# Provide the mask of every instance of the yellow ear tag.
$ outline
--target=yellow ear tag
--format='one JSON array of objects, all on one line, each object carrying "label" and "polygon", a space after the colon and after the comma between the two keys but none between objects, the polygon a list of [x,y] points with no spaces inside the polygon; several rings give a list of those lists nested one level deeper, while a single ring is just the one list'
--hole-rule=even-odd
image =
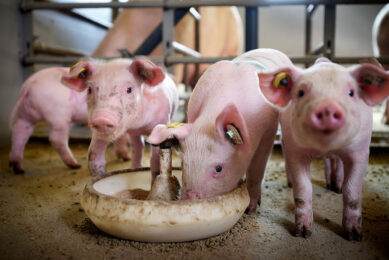
[{"label": "yellow ear tag", "polygon": [[290,81],[290,76],[285,72],[279,72],[275,77],[273,81],[273,85],[277,88],[287,87],[289,85]]},{"label": "yellow ear tag", "polygon": [[[75,78],[78,77],[78,78],[82,78],[82,79],[86,77],[86,68],[84,67],[80,69],[80,70]],[[74,70],[81,62],[82,61],[78,62],[72,66],[70,68],[70,72]]]},{"label": "yellow ear tag", "polygon": [[86,77],[86,68],[84,67],[78,72],[77,77],[82,78],[82,79]]},{"label": "yellow ear tag", "polygon": [[176,128],[181,126],[185,124],[184,123],[176,122],[172,122],[174,123],[167,124],[166,127],[169,128]]},{"label": "yellow ear tag", "polygon": [[78,62],[70,67],[70,72],[76,68],[81,62],[80,60],[79,62]]}]

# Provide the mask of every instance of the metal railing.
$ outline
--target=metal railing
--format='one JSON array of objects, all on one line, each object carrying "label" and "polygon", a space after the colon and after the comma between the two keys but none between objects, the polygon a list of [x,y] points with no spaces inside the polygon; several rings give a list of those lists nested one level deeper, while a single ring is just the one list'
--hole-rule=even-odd
[{"label": "metal railing", "polygon": [[[370,57],[337,57],[334,55],[335,37],[335,27],[336,5],[367,4],[386,4],[388,1],[378,0],[195,0],[197,1],[189,0],[183,1],[173,0],[138,2],[113,2],[103,3],[99,2],[91,3],[66,3],[44,2],[37,2],[30,0],[23,0],[20,4],[20,8],[23,14],[25,46],[21,59],[24,65],[28,67],[35,63],[62,64],[70,64],[76,62],[79,58],[78,56],[70,57],[52,57],[39,55],[35,55],[32,49],[32,32],[31,28],[32,20],[31,12],[35,10],[51,10],[56,9],[67,10],[77,8],[163,8],[163,22],[154,33],[162,34],[163,57],[152,58],[153,61],[164,63],[168,68],[175,63],[182,63],[186,64],[191,63],[197,64],[202,63],[213,63],[225,59],[230,59],[234,57],[173,57],[174,49],[173,37],[174,13],[175,9],[205,6],[237,6],[246,7],[246,32],[245,43],[246,51],[253,49],[258,48],[258,7],[271,6],[294,5],[305,5],[306,13],[305,56],[299,57],[291,57],[292,62],[308,64],[313,62],[320,54],[325,56],[338,63],[356,63],[361,59],[365,59]],[[311,39],[311,19],[315,10],[318,5],[324,5],[324,30],[323,43],[319,49],[311,51],[310,41]],[[146,47],[147,51],[150,52],[150,43],[145,42],[139,49]],[[377,58],[382,63],[389,63],[389,57]],[[147,55],[147,53],[142,52],[141,55]]]}]

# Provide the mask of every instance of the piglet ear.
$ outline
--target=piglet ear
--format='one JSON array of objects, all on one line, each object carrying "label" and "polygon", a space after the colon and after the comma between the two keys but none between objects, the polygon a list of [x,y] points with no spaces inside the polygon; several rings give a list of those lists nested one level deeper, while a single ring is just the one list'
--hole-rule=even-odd
[{"label": "piglet ear", "polygon": [[271,103],[281,108],[285,107],[289,102],[291,98],[290,92],[294,84],[300,76],[300,72],[298,72],[295,68],[287,67],[278,69],[276,71],[263,73],[263,72],[258,73],[259,82],[259,86],[265,98]]},{"label": "piglet ear", "polygon": [[70,67],[68,72],[63,73],[61,80],[61,83],[70,88],[77,91],[81,92],[86,89],[86,85],[85,83],[87,78],[92,72],[92,66],[90,62],[88,61],[81,61]]},{"label": "piglet ear", "polygon": [[352,68],[350,72],[358,84],[360,90],[359,92],[361,97],[367,105],[372,106],[381,102],[389,95],[389,74],[387,73],[381,68],[375,65],[370,64],[362,64]]},{"label": "piglet ear", "polygon": [[249,137],[248,133],[247,126],[241,114],[234,103],[229,103],[222,111],[217,117],[215,122],[216,126],[219,136],[223,141],[227,141],[240,148],[245,150],[250,148],[249,143],[248,137]]},{"label": "piglet ear", "polygon": [[150,135],[148,136],[147,141],[151,144],[156,145],[160,144],[164,141],[171,137],[174,137],[181,141],[187,137],[191,132],[192,128],[192,124],[172,124],[166,125],[160,124],[156,126],[155,126],[152,131]]},{"label": "piglet ear", "polygon": [[162,82],[164,80],[165,76],[164,70],[160,67],[148,60],[143,58],[140,58],[133,61],[130,67],[130,71],[133,73],[136,78],[147,84],[151,86],[155,86]]}]

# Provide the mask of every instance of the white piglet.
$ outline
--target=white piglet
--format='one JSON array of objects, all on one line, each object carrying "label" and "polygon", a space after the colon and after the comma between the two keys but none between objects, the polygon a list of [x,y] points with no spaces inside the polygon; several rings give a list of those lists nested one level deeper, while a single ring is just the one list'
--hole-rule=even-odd
[{"label": "white piglet", "polygon": [[[379,67],[369,64],[358,65],[347,68],[331,62],[325,58],[321,58],[311,67],[304,70],[293,66],[285,67],[263,76],[260,80],[260,87],[265,97],[272,103],[282,109],[281,119],[282,137],[282,142],[288,178],[292,185],[296,209],[295,214],[296,235],[306,237],[311,236],[313,219],[312,206],[312,186],[310,176],[310,168],[311,160],[316,157],[330,157],[336,159],[338,163],[338,171],[332,172],[328,170],[327,174],[335,175],[335,184],[343,191],[343,225],[346,238],[350,240],[361,240],[362,235],[361,224],[362,182],[368,164],[370,143],[372,128],[372,110],[370,106],[383,101],[389,94],[389,75]],[[280,84],[280,78],[284,80],[284,84]]]}]

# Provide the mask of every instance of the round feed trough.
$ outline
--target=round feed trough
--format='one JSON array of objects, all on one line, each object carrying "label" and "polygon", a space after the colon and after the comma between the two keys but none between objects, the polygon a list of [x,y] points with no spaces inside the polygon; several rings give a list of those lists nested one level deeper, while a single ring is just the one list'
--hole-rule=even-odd
[{"label": "round feed trough", "polygon": [[[196,240],[214,236],[231,229],[243,214],[249,203],[249,196],[245,183],[240,184],[237,188],[227,194],[205,199],[195,200],[184,200],[166,201],[146,200],[150,189],[151,175],[149,168],[113,172],[103,177],[91,179],[84,189],[81,200],[81,204],[87,215],[99,229],[114,236],[126,239],[148,242],[172,242]],[[181,182],[181,169],[174,168],[172,172]]]}]

